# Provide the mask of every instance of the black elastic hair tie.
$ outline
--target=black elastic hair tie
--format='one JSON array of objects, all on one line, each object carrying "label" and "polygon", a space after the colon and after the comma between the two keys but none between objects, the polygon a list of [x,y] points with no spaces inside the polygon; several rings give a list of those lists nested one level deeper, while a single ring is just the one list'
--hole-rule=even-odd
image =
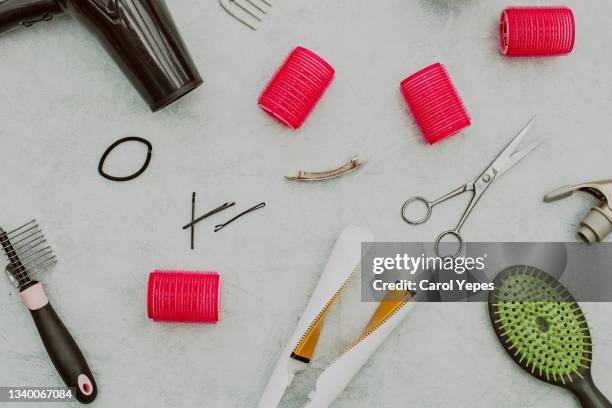
[{"label": "black elastic hair tie", "polygon": [[[98,167],[98,171],[101,176],[105,178],[110,180],[119,182],[132,180],[141,175],[147,168],[150,162],[152,153],[152,144],[147,140],[143,138],[139,137],[132,136],[120,139],[116,141],[106,149],[101,158]],[[121,144],[129,141],[136,141],[144,144],[148,147],[147,155],[146,159],[143,165],[138,171],[131,175],[123,177],[118,177],[110,175],[104,172],[103,168],[106,158],[110,154],[112,150]]]}]

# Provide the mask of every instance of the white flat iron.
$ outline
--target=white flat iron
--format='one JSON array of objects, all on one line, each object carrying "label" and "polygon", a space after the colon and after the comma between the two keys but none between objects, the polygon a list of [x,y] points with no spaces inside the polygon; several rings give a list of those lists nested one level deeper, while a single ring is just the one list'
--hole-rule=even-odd
[{"label": "white flat iron", "polygon": [[[307,367],[315,351],[327,312],[337,299],[355,269],[359,267],[361,255],[361,242],[373,242],[373,233],[359,227],[349,226],[341,232],[319,281],[297,326],[287,346],[283,351],[264,392],[258,404],[258,408],[276,408],[296,374]],[[316,381],[316,389],[309,395],[310,401],[305,407],[312,408],[324,408],[329,406],[345,388],[369,358],[407,314],[414,304],[410,301],[413,294],[407,291],[393,291],[387,293],[385,299],[381,302],[364,331],[356,340],[329,365]]]}]

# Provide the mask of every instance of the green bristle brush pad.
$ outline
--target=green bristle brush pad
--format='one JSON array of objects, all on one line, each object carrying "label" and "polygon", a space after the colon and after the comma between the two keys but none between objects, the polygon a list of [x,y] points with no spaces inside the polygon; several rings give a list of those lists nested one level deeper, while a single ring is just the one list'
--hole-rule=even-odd
[{"label": "green bristle brush pad", "polygon": [[578,397],[585,408],[612,408],[612,405],[594,385],[591,376],[592,346],[590,333],[587,322],[581,309],[569,291],[554,278],[546,273],[534,267],[521,265],[510,267],[502,271],[494,280],[495,290],[489,294],[489,312],[494,329],[502,345],[513,359],[529,373],[543,381],[569,389]]}]

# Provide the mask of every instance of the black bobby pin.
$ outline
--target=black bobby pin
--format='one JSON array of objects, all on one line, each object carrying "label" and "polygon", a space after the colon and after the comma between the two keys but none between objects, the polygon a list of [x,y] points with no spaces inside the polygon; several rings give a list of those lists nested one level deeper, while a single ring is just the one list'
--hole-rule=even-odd
[{"label": "black bobby pin", "polygon": [[229,202],[231,203],[225,203],[222,205],[214,209],[189,223],[182,227],[184,229],[190,228],[199,222],[213,215],[233,206],[237,203],[233,202]]},{"label": "black bobby pin", "polygon": [[195,249],[194,248],[194,228],[195,208],[195,200],[196,194],[194,191],[192,194],[192,199],[191,218],[191,232],[190,230],[191,238],[191,250]]},{"label": "black bobby pin", "polygon": [[263,202],[239,214],[225,223],[224,224],[220,224],[215,226],[214,232],[217,232],[234,221],[243,216],[249,213],[259,209],[265,207],[265,202]]}]

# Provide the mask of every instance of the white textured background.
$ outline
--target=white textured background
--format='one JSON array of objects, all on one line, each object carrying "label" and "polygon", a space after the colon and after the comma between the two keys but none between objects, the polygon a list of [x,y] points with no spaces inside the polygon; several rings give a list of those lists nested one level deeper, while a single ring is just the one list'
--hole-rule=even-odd
[{"label": "white textured background", "polygon": [[[576,225],[593,202],[584,194],[555,204],[542,204],[542,194],[560,185],[610,177],[612,86],[610,0],[536,1],[540,4],[565,3],[575,11],[578,34],[575,50],[569,57],[510,61],[497,51],[496,22],[506,5],[535,4],[528,1],[454,0],[278,0],[259,31],[252,32],[233,20],[212,0],[167,0],[206,84],[164,111],[153,115],[95,39],[68,16],[0,37],[0,225],[9,228],[36,216],[61,259],[59,265],[44,278],[51,300],[83,348],[101,389],[94,407],[254,407],[316,283],[338,232],[349,223],[372,229],[378,240],[428,241],[457,221],[463,202],[443,206],[426,226],[409,227],[398,214],[404,199],[415,194],[436,197],[479,173],[535,112],[540,117],[528,140],[545,137],[548,141],[490,189],[464,228],[466,238],[475,241],[574,241]],[[571,394],[532,379],[505,355],[492,331],[484,304],[418,305],[340,397],[334,407],[577,407]],[[301,131],[291,132],[273,121],[256,107],[257,96],[291,48],[300,44],[323,56],[338,71],[334,82]],[[156,269],[216,270],[222,275],[223,307],[221,322],[215,326],[152,323],[146,316],[146,284],[149,271]],[[405,108],[397,85],[404,77],[436,61],[444,62],[473,118],[472,128],[436,146],[425,145]],[[45,354],[28,313],[7,281],[1,279],[0,293],[0,385],[60,385],[60,380]],[[357,297],[348,295],[330,315],[319,357],[287,393],[284,405],[298,408],[324,365],[356,335],[360,323],[350,323]],[[101,153],[115,140],[128,135],[144,136],[155,145],[151,166],[138,180],[116,184],[101,178],[95,170]],[[609,305],[586,304],[595,339],[594,376],[604,392],[612,396],[612,330]],[[371,162],[353,176],[321,184],[290,184],[282,178],[299,170],[334,167],[358,152]],[[188,250],[189,234],[179,228],[189,219],[191,191],[198,191],[198,214],[234,199],[239,205],[198,226],[195,251]],[[145,155],[137,143],[118,150],[108,161],[109,172],[130,172]],[[268,206],[215,234],[213,225],[263,200]]]}]

